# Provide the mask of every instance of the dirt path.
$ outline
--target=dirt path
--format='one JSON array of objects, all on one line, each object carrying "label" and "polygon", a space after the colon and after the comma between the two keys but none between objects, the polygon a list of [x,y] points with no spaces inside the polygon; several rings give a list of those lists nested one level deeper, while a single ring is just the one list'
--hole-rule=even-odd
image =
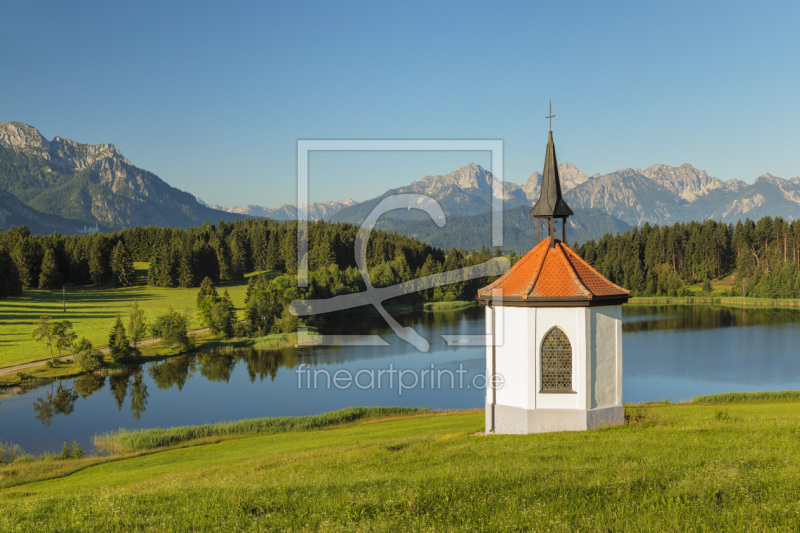
[{"label": "dirt path", "polygon": [[[11,374],[21,371],[25,371],[44,364],[51,359],[40,360],[8,367],[0,368],[0,376]],[[136,346],[145,346],[154,344],[160,341],[160,338],[151,338],[139,342]],[[193,330],[186,332],[190,335],[204,333],[210,330],[207,328],[202,328],[200,329]],[[62,362],[68,362],[73,359],[73,355],[66,355],[56,359]],[[100,351],[104,354],[109,353],[109,348],[102,348]]]}]

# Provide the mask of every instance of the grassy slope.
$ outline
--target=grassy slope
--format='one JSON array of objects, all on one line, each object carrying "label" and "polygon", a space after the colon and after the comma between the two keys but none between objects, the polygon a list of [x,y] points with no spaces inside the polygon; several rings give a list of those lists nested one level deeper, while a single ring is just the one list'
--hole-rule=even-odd
[{"label": "grassy slope", "polygon": [[[86,287],[71,287],[66,289],[67,311],[63,311],[61,290],[26,290],[23,297],[0,300],[0,367],[7,366],[49,358],[49,351],[45,344],[32,340],[31,333],[35,322],[42,314],[50,314],[53,320],[70,320],[77,334],[88,338],[97,346],[105,346],[108,342],[108,335],[117,314],[121,314],[127,325],[129,307],[136,302],[145,310],[146,319],[151,322],[170,307],[180,311],[187,309],[195,311],[197,288],[185,289],[156,288],[143,285],[146,281],[147,263],[136,263],[138,279],[142,284],[131,288]],[[228,290],[237,309],[243,307],[247,283],[243,281],[233,284],[224,284],[219,287],[220,292]],[[194,315],[189,326],[193,328],[201,327]]]},{"label": "grassy slope", "polygon": [[623,427],[588,432],[522,436],[483,436],[483,413],[428,416],[324,430],[233,439],[83,467],[75,460],[75,473],[51,480],[17,486],[0,492],[0,530],[203,530],[306,529],[395,531],[528,529],[561,531],[678,530],[796,530],[800,525],[800,501],[796,498],[800,476],[800,403],[734,404],[723,407],[693,405],[626,408],[635,422]]}]

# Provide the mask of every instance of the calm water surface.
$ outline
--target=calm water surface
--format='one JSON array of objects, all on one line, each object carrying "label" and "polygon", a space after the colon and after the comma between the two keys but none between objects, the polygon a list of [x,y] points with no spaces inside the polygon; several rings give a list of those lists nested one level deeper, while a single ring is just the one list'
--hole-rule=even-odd
[{"label": "calm water surface", "polygon": [[[379,334],[390,344],[386,346],[315,347],[269,351],[243,349],[227,354],[205,354],[152,363],[110,376],[86,376],[49,385],[0,399],[0,439],[17,443],[30,453],[60,450],[61,442],[77,440],[88,451],[92,435],[123,427],[130,429],[207,423],[257,417],[316,414],[355,405],[384,405],[423,406],[435,409],[482,408],[484,404],[483,380],[484,348],[467,343],[447,344],[441,335],[461,335],[474,339],[484,333],[483,308],[471,308],[460,312],[412,314],[401,319],[431,342],[431,351],[423,354],[397,338],[382,323],[358,320],[341,327],[348,333]],[[674,401],[714,392],[795,389],[800,385],[800,310],[735,309],[705,306],[625,306],[623,332],[624,351],[623,400],[630,403],[669,398]],[[351,377],[363,369],[358,386],[351,384],[338,390],[326,377],[345,370]],[[430,387],[430,373],[413,388],[422,371],[432,368],[444,371],[440,387]],[[388,369],[409,371],[404,377],[405,391],[398,387],[396,372],[390,385]],[[317,375],[317,388],[309,387],[309,374],[297,374],[303,364]],[[371,381],[382,386],[367,388]],[[375,378],[383,370],[381,381]]]}]

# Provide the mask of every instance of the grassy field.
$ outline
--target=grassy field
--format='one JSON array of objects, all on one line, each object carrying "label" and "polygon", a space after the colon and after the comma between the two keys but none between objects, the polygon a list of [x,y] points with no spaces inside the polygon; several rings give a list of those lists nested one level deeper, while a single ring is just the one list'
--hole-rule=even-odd
[{"label": "grassy field", "polygon": [[[586,432],[520,436],[483,436],[483,413],[427,414],[333,428],[255,436],[213,437],[161,451],[81,460],[16,462],[0,468],[0,531],[140,530],[149,531],[222,530],[431,531],[435,530],[638,531],[797,531],[800,526],[800,453],[800,402],[750,403],[740,397],[737,402],[720,406],[692,405],[625,408],[630,422],[622,427]],[[53,479],[26,483],[37,476]]]},{"label": "grassy field", "polygon": [[[62,291],[27,290],[22,297],[0,300],[0,368],[17,364],[49,358],[49,351],[45,344],[34,340],[31,335],[34,323],[41,315],[48,314],[55,320],[70,320],[77,335],[86,337],[99,347],[107,345],[109,332],[117,314],[121,315],[126,323],[130,306],[137,301],[150,322],[169,308],[194,311],[196,307],[197,288],[185,289],[158,288],[145,286],[148,263],[136,263],[138,280],[143,284],[128,288],[90,287],[66,287],[66,313],[62,304]],[[247,282],[219,285],[219,291],[228,290],[237,308],[243,308]],[[201,327],[194,315],[189,326],[195,328]]]}]

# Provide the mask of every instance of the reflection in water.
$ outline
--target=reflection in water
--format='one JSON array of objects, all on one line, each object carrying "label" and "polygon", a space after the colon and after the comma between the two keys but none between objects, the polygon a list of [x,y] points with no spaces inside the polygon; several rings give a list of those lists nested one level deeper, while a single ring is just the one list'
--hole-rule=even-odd
[{"label": "reflection in water", "polygon": [[118,409],[120,412],[130,388],[130,411],[134,420],[139,420],[142,412],[146,411],[147,399],[149,395],[146,385],[143,380],[143,370],[141,366],[136,367],[113,373],[109,378],[109,385],[112,395],[116,402]]},{"label": "reflection in water", "polygon": [[139,420],[142,412],[146,411],[146,406],[148,394],[147,387],[144,383],[143,378],[143,372],[141,367],[135,370],[132,374],[131,393],[131,403],[130,410],[134,419]]},{"label": "reflection in water", "polygon": [[162,390],[167,390],[174,386],[181,392],[187,379],[193,374],[195,367],[195,356],[191,355],[179,357],[159,363],[155,363],[150,366],[148,370],[151,377],[158,388]]},{"label": "reflection in water", "polygon": [[210,381],[217,382],[229,382],[234,367],[236,363],[236,359],[230,355],[222,353],[207,353],[199,356],[201,370],[201,374]]},{"label": "reflection in water", "polygon": [[796,389],[800,380],[800,358],[796,357],[800,339],[800,311],[791,309],[731,308],[717,306],[623,306],[623,338],[624,346],[623,379],[623,399],[630,402],[662,399],[687,400],[697,395],[736,391]]},{"label": "reflection in water", "polygon": [[[441,335],[483,335],[485,327],[483,307],[444,313],[416,313],[397,316],[403,326],[413,327],[432,343],[430,352],[422,353],[394,337],[382,321],[354,315],[342,318],[339,326],[320,333],[380,334],[390,346],[324,346],[266,350],[244,348],[184,356],[104,374],[90,374],[62,383],[48,385],[3,399],[0,409],[0,426],[14,428],[14,433],[2,435],[32,453],[57,450],[63,441],[77,440],[89,450],[91,435],[123,427],[132,429],[208,423],[245,418],[314,414],[354,405],[406,405],[448,409],[484,407],[483,390],[453,390],[413,389],[399,397],[396,390],[316,390],[298,387],[297,369],[301,363],[325,371],[396,368],[424,369],[435,363],[437,370],[463,364],[473,376],[484,371],[486,350],[481,346],[446,345]],[[800,359],[795,355],[800,344],[800,311],[791,309],[728,308],[716,306],[623,306],[624,363],[623,368],[623,402],[637,402],[667,398],[677,400],[714,392],[797,388],[800,374]]]},{"label": "reflection in water", "polygon": [[118,410],[121,410],[127,394],[129,373],[128,371],[120,371],[111,375],[109,379],[109,385],[111,393],[117,404]]},{"label": "reflection in water", "polygon": [[94,373],[81,376],[76,379],[73,386],[74,391],[81,395],[81,397],[85,398],[101,389],[104,385],[106,380],[105,376],[99,373]]},{"label": "reflection in water", "polygon": [[73,389],[64,387],[60,381],[54,394],[52,383],[50,386],[50,390],[46,392],[46,396],[37,398],[34,402],[34,410],[36,414],[35,418],[40,421],[43,425],[48,426],[52,424],[54,416],[59,414],[68,415],[74,411],[75,407],[75,403],[78,398],[78,394],[73,391]]},{"label": "reflection in water", "polygon": [[779,308],[735,308],[722,306],[702,305],[625,305],[623,309],[623,332],[637,332],[661,330],[701,330],[721,328],[798,323],[800,319],[800,311],[795,309]]}]

